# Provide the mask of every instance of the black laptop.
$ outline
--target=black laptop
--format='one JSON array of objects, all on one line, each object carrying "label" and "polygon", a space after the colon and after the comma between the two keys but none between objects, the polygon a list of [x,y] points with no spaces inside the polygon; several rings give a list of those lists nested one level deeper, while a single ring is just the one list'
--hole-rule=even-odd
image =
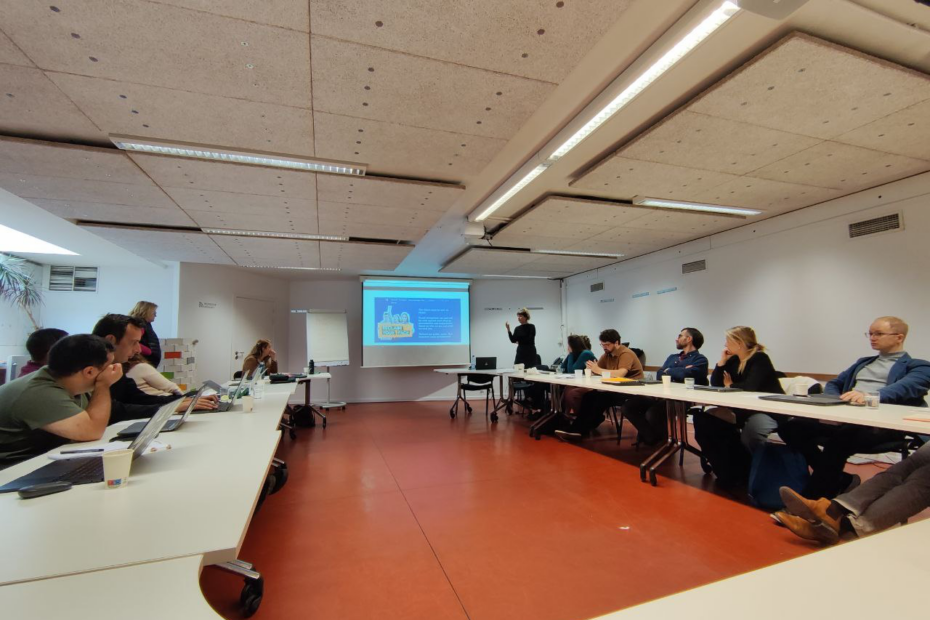
[{"label": "black laptop", "polygon": [[813,395],[785,395],[777,394],[775,395],[768,395],[758,397],[762,400],[818,406],[830,406],[845,405],[849,403],[840,399],[838,395],[819,394]]},{"label": "black laptop", "polygon": [[[0,487],[0,493],[14,492],[24,487],[40,484],[61,481],[69,482],[75,485],[103,482],[103,458],[99,455],[71,459],[55,460],[9,483]],[[133,460],[141,457],[176,409],[178,402],[183,397],[179,397],[163,405],[145,425],[143,429],[130,444],[129,449],[133,450]]]},{"label": "black laptop", "polygon": [[697,390],[717,392],[737,392],[742,391],[741,389],[732,387],[695,385],[693,389]]},{"label": "black laptop", "polygon": [[[184,395],[184,397],[191,397],[191,402],[183,414],[171,416],[160,432],[171,432],[176,430],[184,424],[193,411],[196,405],[197,399],[201,397],[207,386],[205,383],[200,389]],[[140,421],[134,423],[119,431],[116,435],[121,438],[127,438],[136,437],[145,427],[148,421]]]},{"label": "black laptop", "polygon": [[496,365],[497,357],[475,357],[475,370],[491,370],[496,369]]}]

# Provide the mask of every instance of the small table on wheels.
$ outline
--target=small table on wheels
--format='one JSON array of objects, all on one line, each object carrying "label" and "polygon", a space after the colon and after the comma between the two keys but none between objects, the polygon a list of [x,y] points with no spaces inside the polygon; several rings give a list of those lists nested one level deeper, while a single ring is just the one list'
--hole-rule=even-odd
[{"label": "small table on wheels", "polygon": [[[310,424],[311,428],[316,425],[315,416],[319,416],[322,421],[322,427],[326,429],[327,423],[327,419],[325,414],[318,408],[312,404],[311,397],[311,385],[314,380],[326,379],[328,384],[331,377],[331,373],[318,373],[311,374],[297,380],[297,384],[303,384],[305,389],[305,402],[301,405],[297,405],[293,407],[294,413],[301,412],[305,412],[309,413],[311,423]],[[344,404],[342,409],[345,409]]]},{"label": "small table on wheels", "polygon": [[457,395],[455,401],[450,409],[450,417],[455,419],[457,412],[459,402],[464,402],[467,411],[471,410],[464,396],[461,387],[461,376],[476,375],[496,376],[499,380],[500,393],[494,397],[494,405],[489,417],[492,422],[498,421],[498,411],[506,408],[508,404],[508,400],[504,398],[504,391],[503,384],[504,376],[514,372],[514,368],[478,370],[455,368],[438,368],[433,371],[442,374],[452,374],[456,375],[457,387]]}]

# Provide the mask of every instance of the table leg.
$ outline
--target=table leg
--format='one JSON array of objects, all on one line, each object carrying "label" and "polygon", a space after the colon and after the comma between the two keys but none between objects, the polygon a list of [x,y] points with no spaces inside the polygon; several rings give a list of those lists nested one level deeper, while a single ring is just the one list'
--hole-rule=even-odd
[{"label": "table leg", "polygon": [[562,386],[551,383],[550,396],[550,413],[542,417],[531,425],[530,430],[530,436],[538,440],[542,437],[540,429],[548,422],[557,416],[561,414],[561,392]]},{"label": "table leg", "polygon": [[653,487],[657,485],[657,468],[669,458],[675,454],[679,454],[679,466],[683,465],[684,452],[690,452],[698,457],[702,456],[701,452],[689,443],[687,437],[687,417],[688,403],[681,401],[668,401],[667,406],[669,429],[669,440],[666,445],[661,448],[641,465],[641,480],[646,481],[646,467],[648,467],[648,478]]}]

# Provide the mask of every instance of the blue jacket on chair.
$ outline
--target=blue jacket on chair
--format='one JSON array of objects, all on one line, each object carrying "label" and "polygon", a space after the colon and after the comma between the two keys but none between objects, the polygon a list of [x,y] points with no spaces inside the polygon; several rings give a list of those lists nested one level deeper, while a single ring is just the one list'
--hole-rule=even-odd
[{"label": "blue jacket on chair", "polygon": [[[888,377],[887,386],[879,390],[881,403],[926,407],[927,403],[924,399],[930,389],[930,362],[920,359],[916,359],[905,353],[892,367]],[[852,390],[858,374],[863,367],[875,360],[878,356],[862,357],[835,378],[827,383],[825,390],[825,394],[841,394]]]}]

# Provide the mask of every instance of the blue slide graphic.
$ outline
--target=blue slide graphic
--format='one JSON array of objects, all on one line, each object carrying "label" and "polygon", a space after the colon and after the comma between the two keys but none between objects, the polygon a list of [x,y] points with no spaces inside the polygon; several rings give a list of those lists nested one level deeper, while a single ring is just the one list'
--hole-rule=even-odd
[{"label": "blue slide graphic", "polygon": [[468,292],[433,291],[364,290],[364,335],[363,342],[364,346],[445,345],[468,345]]}]

